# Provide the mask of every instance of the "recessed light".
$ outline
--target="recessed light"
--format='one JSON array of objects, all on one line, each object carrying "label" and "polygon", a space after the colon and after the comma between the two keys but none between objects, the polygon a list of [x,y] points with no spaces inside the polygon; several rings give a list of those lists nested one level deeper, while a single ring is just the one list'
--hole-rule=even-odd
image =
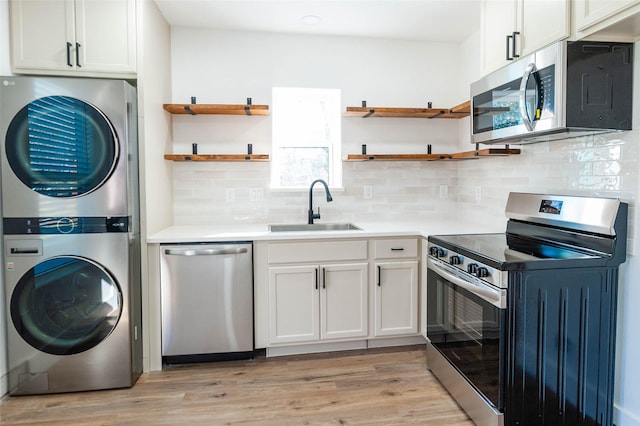
[{"label": "recessed light", "polygon": [[300,18],[301,22],[305,25],[307,25],[311,26],[321,24],[322,20],[319,16],[315,15],[305,15]]}]

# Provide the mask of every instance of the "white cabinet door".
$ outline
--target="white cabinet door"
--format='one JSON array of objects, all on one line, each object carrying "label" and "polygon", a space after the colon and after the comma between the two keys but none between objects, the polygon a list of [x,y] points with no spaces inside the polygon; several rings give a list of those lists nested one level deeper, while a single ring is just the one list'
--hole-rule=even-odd
[{"label": "white cabinet door", "polygon": [[319,285],[318,276],[319,270],[317,266],[283,266],[283,267],[269,267],[269,327],[270,343],[306,342],[319,340]]},{"label": "white cabinet door", "polygon": [[516,0],[482,0],[481,7],[481,57],[482,59],[481,70],[483,74],[487,74],[503,66],[508,63],[507,58],[507,45],[507,36],[512,35],[516,30]]},{"label": "white cabinet door", "polygon": [[76,67],[84,71],[113,72],[119,73],[134,72],[136,68],[135,22],[135,2],[127,0],[77,0],[75,13],[76,21],[76,46],[78,50]]},{"label": "white cabinet door", "polygon": [[32,72],[40,74],[68,75],[133,74],[136,68],[136,28],[135,1],[129,0],[10,0],[12,63],[12,67],[15,72]]},{"label": "white cabinet door", "polygon": [[519,26],[521,34],[520,39],[520,55],[525,56],[555,42],[569,37],[570,33],[570,1],[566,0],[519,0],[518,8],[521,21]]},{"label": "white cabinet door", "polygon": [[419,261],[396,262],[376,263],[375,295],[375,336],[386,336],[412,334],[418,333],[418,267]]},{"label": "white cabinet door", "polygon": [[368,319],[367,288],[367,263],[315,266],[315,265],[269,267],[269,315],[270,344],[318,341],[322,339],[334,339],[366,337],[368,333],[367,324]]},{"label": "white cabinet door", "polygon": [[12,0],[10,4],[12,65],[14,69],[59,70],[73,70],[75,66],[75,33],[74,0],[38,0],[24,1]]},{"label": "white cabinet door", "polygon": [[638,0],[574,0],[574,10],[573,14],[575,22],[575,27],[577,31],[585,31],[590,27],[612,16],[628,7],[639,3]]},{"label": "white cabinet door", "polygon": [[354,264],[345,264],[325,265],[321,266],[320,316],[321,332],[321,339],[332,339],[366,337],[368,333],[368,292],[367,263],[356,263]]},{"label": "white cabinet door", "polygon": [[570,0],[482,0],[481,7],[481,39],[482,59],[481,70],[483,74],[487,74],[523,56],[530,54],[554,42],[567,38],[570,34]]}]

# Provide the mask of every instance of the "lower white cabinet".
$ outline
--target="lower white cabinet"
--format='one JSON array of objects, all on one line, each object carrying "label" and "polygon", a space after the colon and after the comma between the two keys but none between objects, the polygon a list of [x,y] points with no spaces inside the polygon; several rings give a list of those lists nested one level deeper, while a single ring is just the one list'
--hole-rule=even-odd
[{"label": "lower white cabinet", "polygon": [[420,337],[419,327],[421,311],[419,280],[420,270],[420,238],[403,236],[395,238],[351,238],[259,241],[254,242],[254,262],[255,342],[256,348],[266,348],[278,354],[330,350],[337,347],[407,344]]},{"label": "lower white cabinet", "polygon": [[368,278],[368,263],[349,263],[347,264],[302,265],[269,267],[269,342],[273,344],[311,342],[331,339],[362,338],[368,336],[368,293],[367,288]]},{"label": "lower white cabinet", "polygon": [[374,306],[374,322],[375,326],[374,333],[375,337],[405,335],[418,333],[418,312],[419,306],[418,293],[418,281],[419,261],[413,261],[375,263],[376,275]]}]

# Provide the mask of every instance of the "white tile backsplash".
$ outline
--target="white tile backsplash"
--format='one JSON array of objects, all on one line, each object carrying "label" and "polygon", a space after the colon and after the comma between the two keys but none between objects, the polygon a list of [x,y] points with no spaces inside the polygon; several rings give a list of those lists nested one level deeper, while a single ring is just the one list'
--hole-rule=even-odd
[{"label": "white tile backsplash", "polygon": [[[462,215],[460,220],[487,221],[497,224],[505,221],[504,208],[509,191],[554,193],[582,195],[617,197],[634,205],[638,193],[639,131],[621,132],[520,146],[522,154],[508,157],[485,158],[477,161],[460,163],[458,173],[458,210]],[[476,185],[482,186],[482,200],[478,204],[474,197]]]},{"label": "white tile backsplash", "polygon": [[[639,132],[625,132],[520,146],[522,154],[506,157],[496,157],[465,161],[407,162],[343,162],[343,189],[333,189],[334,202],[327,204],[319,187],[314,193],[314,207],[321,207],[322,222],[357,221],[402,221],[456,215],[460,221],[487,223],[497,227],[505,223],[504,208],[508,194],[512,191],[612,196],[634,203],[638,192]],[[269,188],[269,163],[179,162],[174,165],[174,213],[176,225],[235,223],[301,223],[307,220],[308,191],[274,191]],[[262,201],[252,201],[251,190],[261,188],[264,195]],[[373,198],[364,199],[364,185],[372,185]],[[234,201],[226,202],[226,188],[234,188]],[[440,198],[440,185],[447,185],[448,198]]]}]

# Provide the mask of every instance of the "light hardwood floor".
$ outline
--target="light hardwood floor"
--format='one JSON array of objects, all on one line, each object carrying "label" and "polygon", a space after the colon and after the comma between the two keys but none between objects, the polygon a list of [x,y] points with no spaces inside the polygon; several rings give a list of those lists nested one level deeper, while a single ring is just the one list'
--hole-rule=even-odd
[{"label": "light hardwood floor", "polygon": [[5,397],[0,406],[0,425],[227,425],[313,425],[336,424],[384,425],[404,424],[469,426],[473,424],[426,367],[424,346],[410,347],[271,358],[259,357],[251,361],[235,361],[171,366],[159,372],[144,373],[133,388],[52,395]]}]

